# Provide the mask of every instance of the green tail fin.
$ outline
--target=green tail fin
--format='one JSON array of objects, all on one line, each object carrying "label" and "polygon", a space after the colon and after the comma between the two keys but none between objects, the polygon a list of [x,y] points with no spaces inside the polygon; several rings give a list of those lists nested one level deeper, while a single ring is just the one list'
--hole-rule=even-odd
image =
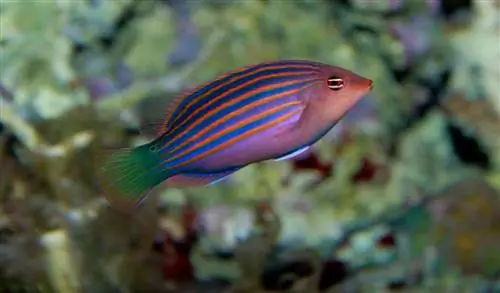
[{"label": "green tail fin", "polygon": [[158,153],[154,150],[150,150],[149,145],[145,145],[132,149],[122,149],[114,152],[109,156],[103,157],[99,163],[103,164],[100,173],[100,181],[103,193],[107,200],[113,205],[118,205],[118,207],[130,209],[139,206],[147,197],[150,191],[157,185],[169,177],[168,172],[161,170],[159,165],[162,161]]}]

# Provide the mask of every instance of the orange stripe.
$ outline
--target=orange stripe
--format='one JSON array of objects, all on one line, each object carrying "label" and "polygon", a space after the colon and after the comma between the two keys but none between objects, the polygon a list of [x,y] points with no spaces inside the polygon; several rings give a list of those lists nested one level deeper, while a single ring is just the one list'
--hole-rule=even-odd
[{"label": "orange stripe", "polygon": [[216,81],[218,81],[228,76],[242,72],[246,70],[250,71],[246,74],[242,76],[236,76],[223,83],[218,86],[213,88],[202,95],[199,96],[195,99],[189,102],[185,107],[178,115],[177,118],[185,114],[185,111],[195,103],[198,102],[206,96],[209,95],[223,87],[228,85],[234,82],[248,77],[249,76],[268,70],[275,70],[284,69],[288,67],[308,69],[309,67],[313,71],[319,71],[317,67],[312,65],[300,64],[294,65],[286,64],[276,65],[265,67],[260,68],[254,71],[251,71],[250,69],[260,66],[264,65],[273,64],[271,63],[264,64],[254,65],[242,68],[226,74],[216,79],[206,83],[202,86],[198,87],[199,89],[203,88]]},{"label": "orange stripe", "polygon": [[[188,109],[195,103],[210,95],[221,88],[239,80],[246,78],[249,76],[268,70],[274,70],[285,69],[292,66],[288,65],[279,65],[260,68],[254,71],[250,71],[246,74],[242,76],[236,76],[232,78],[226,82],[218,86],[211,89],[205,93],[190,101],[181,111],[176,117],[180,117],[185,114]],[[316,67],[309,65],[293,65],[293,68],[301,68],[306,69],[310,68],[313,72],[320,72]],[[216,81],[228,76],[229,75],[236,74],[247,69],[251,69],[252,67],[261,66],[259,65],[255,65],[227,74],[221,78],[214,80]],[[207,86],[214,81],[212,81],[198,88],[200,89]],[[248,82],[236,88],[240,89],[248,84]],[[285,73],[278,73],[280,74],[269,75],[273,77],[277,75],[281,75]],[[306,74],[303,72],[296,75],[301,75]],[[179,126],[171,131],[174,132]],[[227,94],[225,93],[221,96],[226,96]],[[177,120],[172,121],[177,123]],[[287,76],[286,74],[282,76]],[[187,119],[181,123],[185,122]],[[252,82],[253,80],[248,81]]]},{"label": "orange stripe", "polygon": [[[175,160],[180,158],[185,155],[188,155],[196,150],[205,146],[215,140],[223,136],[249,124],[261,118],[271,115],[280,111],[284,109],[289,108],[296,106],[301,105],[301,102],[294,101],[283,104],[254,116],[250,117],[231,126],[222,131],[216,135],[212,137],[207,138],[198,143],[199,144],[194,145],[180,153],[163,162],[168,163]],[[302,110],[300,109],[294,112],[299,112]],[[204,154],[200,154],[198,157]],[[276,119],[280,121],[280,119]]]},{"label": "orange stripe", "polygon": [[[179,97],[175,98],[171,103],[169,109],[167,109],[164,120],[163,128],[164,132],[158,133],[158,135],[164,134],[163,133],[168,130],[167,122],[169,125],[173,123],[171,120],[173,115],[181,103],[199,90],[204,88],[215,82],[219,81],[232,75],[237,74],[244,71],[260,65],[265,65],[266,63],[263,64],[246,66],[223,74],[209,81],[203,83],[197,86],[187,90],[181,92]],[[189,103],[186,106],[187,109],[193,103],[204,97],[205,93]],[[228,80],[226,83],[219,85],[217,89],[232,81]],[[178,117],[185,113],[185,109],[178,114]]]},{"label": "orange stripe", "polygon": [[[281,73],[279,74],[268,75],[255,79],[251,80],[246,83],[227,91],[220,95],[210,100],[205,104],[201,107],[192,112],[186,119],[170,129],[171,133],[175,131],[187,123],[191,118],[205,109],[214,103],[220,100],[234,92],[240,89],[248,86],[254,83],[264,80],[270,79],[277,76],[280,77],[284,77],[299,76],[305,73],[295,73],[285,74]],[[244,95],[242,95],[207,113],[207,116],[203,117],[203,120],[207,119],[211,117],[218,111],[225,109],[230,106],[235,104],[253,95],[263,92],[266,90],[276,89],[281,87],[285,85],[291,85],[298,82],[300,81],[291,81],[290,82],[273,85],[262,87]],[[193,123],[190,127],[169,140],[162,148],[163,149],[167,148],[179,138],[183,136],[187,132],[201,123],[202,119],[199,119]],[[306,79],[301,81],[301,82],[313,81],[317,79]]]},{"label": "orange stripe", "polygon": [[227,141],[212,149],[198,156],[180,164],[173,167],[180,167],[189,164],[198,160],[200,156],[209,156],[231,145],[239,142],[253,135],[254,135],[278,125],[283,122],[300,112],[298,109],[297,111],[287,114],[281,118],[275,120],[271,122],[251,130],[247,133],[239,136]]},{"label": "orange stripe", "polygon": [[[191,89],[192,90],[187,90],[181,93],[182,96],[176,101],[172,108],[168,109],[165,118],[165,122],[170,124],[173,122],[169,121],[173,118],[172,116],[179,106],[184,100],[188,98],[199,90],[204,88],[208,86],[213,83],[226,78],[231,75],[236,74],[248,69],[247,66],[239,69],[226,73],[214,79],[201,84],[196,87]],[[205,95],[201,95],[196,99],[186,105],[186,108],[203,97]],[[185,109],[178,114],[178,117],[185,113]],[[219,85],[223,86],[224,84]]]},{"label": "orange stripe", "polygon": [[169,152],[169,153],[173,153],[191,142],[199,138],[213,129],[217,127],[240,114],[253,109],[270,101],[281,98],[285,96],[293,95],[293,93],[283,93],[278,95],[266,98],[259,101],[253,104],[246,105],[246,106],[239,109],[225,116],[219,120],[215,122],[208,127],[192,136],[187,140]]},{"label": "orange stripe", "polygon": [[[278,94],[257,101],[253,103],[247,105],[235,111],[230,113],[222,118],[213,123],[208,127],[192,136],[181,144],[173,149],[168,153],[172,153],[200,137],[216,127],[224,123],[240,114],[258,107],[269,102],[271,102],[287,96],[293,95],[295,93],[302,90],[311,85],[306,85],[301,88]],[[269,90],[290,84],[292,84],[295,82],[290,82],[279,85],[274,85],[260,88],[249,93],[241,97],[244,98],[257,94],[262,91]],[[207,113],[208,117],[210,117],[216,112],[220,110],[228,107],[238,102],[238,100],[232,100],[220,108],[215,109]],[[198,120],[177,136],[178,137],[190,131],[202,122],[205,118]],[[309,80],[304,80],[304,82],[308,82]],[[315,81],[312,78],[310,81]],[[166,147],[162,147],[163,150]]]}]

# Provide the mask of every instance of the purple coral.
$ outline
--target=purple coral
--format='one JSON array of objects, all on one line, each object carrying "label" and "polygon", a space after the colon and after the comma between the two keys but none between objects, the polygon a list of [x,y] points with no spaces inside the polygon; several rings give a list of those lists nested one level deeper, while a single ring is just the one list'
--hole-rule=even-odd
[{"label": "purple coral", "polygon": [[92,100],[98,100],[105,97],[117,92],[117,87],[112,80],[108,77],[89,77],[84,82],[85,87],[89,93]]},{"label": "purple coral", "polygon": [[394,36],[401,41],[404,49],[405,61],[407,65],[412,64],[431,49],[432,44],[429,32],[432,31],[432,24],[431,20],[425,17],[416,17],[408,22],[391,24],[390,29]]}]

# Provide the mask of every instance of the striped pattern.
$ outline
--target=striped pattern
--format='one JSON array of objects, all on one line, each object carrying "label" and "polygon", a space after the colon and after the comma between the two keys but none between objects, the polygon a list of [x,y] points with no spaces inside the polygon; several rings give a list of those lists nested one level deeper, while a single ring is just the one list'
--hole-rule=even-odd
[{"label": "striped pattern", "polygon": [[164,163],[170,164],[169,168],[180,167],[204,158],[245,139],[261,132],[285,122],[301,112],[301,108],[297,107],[297,103],[290,103],[280,107],[267,111],[244,120],[243,122],[232,125],[223,131],[203,140],[196,141],[191,145],[189,149],[177,152]]},{"label": "striped pattern", "polygon": [[240,85],[246,86],[249,81],[272,74],[279,74],[293,71],[304,74],[313,74],[319,72],[321,65],[307,61],[292,60],[294,61],[282,61],[259,64],[241,68],[225,74],[214,80],[206,83],[200,86],[196,89],[188,92],[176,105],[167,119],[167,123],[172,126],[184,120],[191,113],[197,110],[206,102]]},{"label": "striped pattern", "polygon": [[258,133],[279,125],[301,113],[303,105],[297,98],[298,93],[320,81],[320,68],[319,64],[303,61],[281,61],[247,67],[225,75],[214,81],[206,84],[193,91],[182,99],[176,102],[175,108],[170,109],[167,125],[169,129],[159,138],[162,142],[162,156],[166,159],[163,163],[163,168],[170,168],[181,167],[205,158],[219,151]]}]

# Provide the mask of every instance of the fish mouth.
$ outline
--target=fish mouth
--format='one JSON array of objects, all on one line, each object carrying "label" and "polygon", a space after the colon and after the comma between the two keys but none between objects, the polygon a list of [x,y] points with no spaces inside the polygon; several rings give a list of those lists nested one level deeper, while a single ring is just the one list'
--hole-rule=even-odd
[{"label": "fish mouth", "polygon": [[353,82],[358,90],[365,92],[370,92],[374,87],[374,83],[371,79],[359,76],[356,76],[358,77],[354,79]]},{"label": "fish mouth", "polygon": [[368,89],[371,91],[373,89],[374,85],[373,81],[368,79],[367,82],[368,80]]}]

